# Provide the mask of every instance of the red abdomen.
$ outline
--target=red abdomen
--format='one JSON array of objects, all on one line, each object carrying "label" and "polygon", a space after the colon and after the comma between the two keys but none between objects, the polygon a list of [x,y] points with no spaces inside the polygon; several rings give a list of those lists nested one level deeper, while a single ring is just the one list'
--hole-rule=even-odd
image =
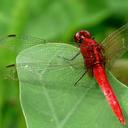
[{"label": "red abdomen", "polygon": [[102,65],[98,64],[94,66],[93,69],[93,74],[98,84],[102,90],[102,91],[104,94],[110,106],[117,117],[122,124],[124,125],[126,124],[122,111],[116,96],[108,80],[106,75],[105,70]]}]

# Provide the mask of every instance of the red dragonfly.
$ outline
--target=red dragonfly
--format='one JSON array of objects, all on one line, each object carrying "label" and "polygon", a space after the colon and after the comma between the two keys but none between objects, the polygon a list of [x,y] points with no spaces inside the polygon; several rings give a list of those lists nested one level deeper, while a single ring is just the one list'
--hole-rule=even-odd
[{"label": "red dragonfly", "polygon": [[[121,108],[112,88],[107,78],[107,76],[105,72],[105,57],[104,57],[102,45],[98,44],[94,39],[93,40],[91,34],[87,31],[81,31],[77,33],[76,32],[75,38],[74,36],[76,42],[78,43],[80,47],[80,51],[83,56],[84,62],[86,66],[88,73],[88,71],[92,73],[92,74],[95,78],[105,96],[113,111],[121,123],[124,125],[126,124],[126,122],[122,112]],[[79,55],[78,53],[75,57],[78,55]]]},{"label": "red dragonfly", "polygon": [[[121,57],[128,49],[127,43],[128,39],[127,32],[128,34],[128,24],[126,24],[111,34],[100,44],[99,44],[92,38],[91,34],[87,31],[81,31],[76,33],[74,37],[74,38],[76,42],[80,48],[80,52],[76,54],[73,58],[69,59],[71,60],[75,59],[80,53],[83,55],[84,63],[86,67],[87,70],[85,71],[87,72],[93,76],[94,76],[101,89],[105,96],[113,111],[121,123],[125,126],[126,122],[122,112],[121,108],[112,88],[107,78],[107,76],[105,72],[105,68],[106,66],[111,67],[117,58]],[[5,39],[16,39],[20,40],[27,41],[25,48],[27,48],[38,44],[47,43],[47,41],[37,38],[28,37],[26,36],[22,37],[18,37],[14,34],[13,36],[13,34],[1,39],[3,41],[5,41]],[[80,80],[81,78],[86,74],[84,73],[80,78],[80,79],[76,80],[76,85]],[[113,50],[113,48],[116,55],[113,56],[112,52]],[[10,65],[6,67],[11,67],[15,65]],[[23,66],[23,64],[18,64],[21,66]],[[6,45],[3,45],[3,47],[6,47]],[[13,44],[10,44],[10,48],[12,45]],[[30,43],[27,42],[30,41]],[[78,63],[75,64],[78,65]]]}]

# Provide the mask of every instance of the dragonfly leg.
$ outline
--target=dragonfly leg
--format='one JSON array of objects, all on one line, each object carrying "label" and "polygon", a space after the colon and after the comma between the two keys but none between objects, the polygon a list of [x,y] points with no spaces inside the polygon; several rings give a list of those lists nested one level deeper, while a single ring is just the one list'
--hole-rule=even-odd
[{"label": "dragonfly leg", "polygon": [[86,70],[81,76],[74,84],[75,87],[78,83],[84,76],[87,72]]},{"label": "dragonfly leg", "polygon": [[70,61],[74,60],[79,54],[80,56],[80,50],[78,53],[71,58],[69,58],[61,57],[64,59]]},{"label": "dragonfly leg", "polygon": [[71,60],[73,60],[79,55],[80,55],[81,52],[79,51],[78,53],[71,58],[67,60],[73,61]]}]

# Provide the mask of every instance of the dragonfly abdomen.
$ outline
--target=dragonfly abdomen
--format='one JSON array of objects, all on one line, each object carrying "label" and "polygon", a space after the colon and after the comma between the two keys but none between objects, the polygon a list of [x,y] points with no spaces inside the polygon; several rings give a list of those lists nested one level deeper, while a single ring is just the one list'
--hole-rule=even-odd
[{"label": "dragonfly abdomen", "polygon": [[97,82],[106,98],[110,106],[117,117],[122,124],[124,125],[126,124],[121,108],[114,92],[108,80],[103,66],[99,64],[97,64],[97,65],[93,67],[93,74]]}]

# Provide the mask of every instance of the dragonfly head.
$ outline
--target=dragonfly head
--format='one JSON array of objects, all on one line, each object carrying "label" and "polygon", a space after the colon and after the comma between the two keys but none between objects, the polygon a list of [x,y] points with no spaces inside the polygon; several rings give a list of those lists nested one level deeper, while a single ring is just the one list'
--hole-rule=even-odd
[{"label": "dragonfly head", "polygon": [[78,32],[74,35],[74,38],[75,42],[80,43],[82,43],[83,39],[87,38],[91,38],[91,36],[90,32],[89,32],[85,30],[82,30]]}]

